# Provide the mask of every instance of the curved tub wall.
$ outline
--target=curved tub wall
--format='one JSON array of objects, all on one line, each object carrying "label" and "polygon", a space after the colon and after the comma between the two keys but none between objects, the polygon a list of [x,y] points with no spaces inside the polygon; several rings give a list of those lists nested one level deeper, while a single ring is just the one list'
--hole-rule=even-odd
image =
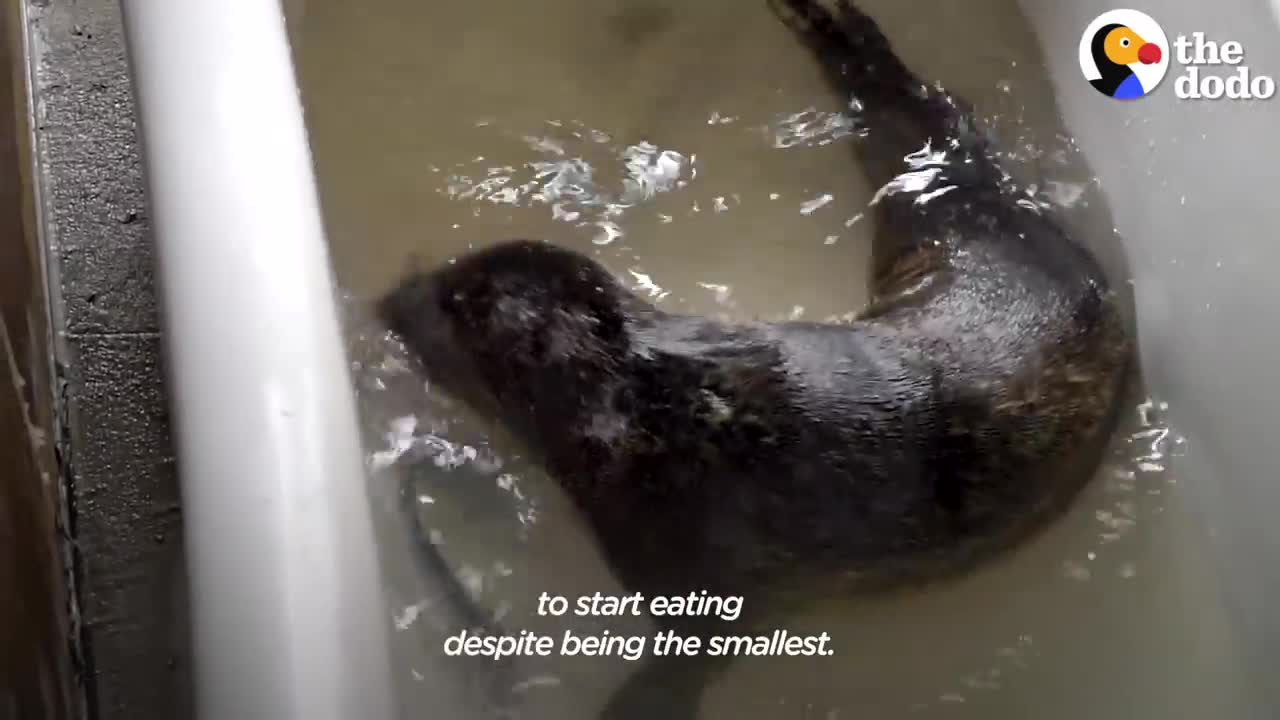
[{"label": "curved tub wall", "polygon": [[[1096,15],[1117,6],[1105,0],[1022,0],[1024,8],[1040,36],[1066,120],[1100,180],[1127,250],[1133,275],[1144,374],[1154,392],[1169,402],[1174,425],[1188,437],[1187,455],[1179,460],[1181,500],[1205,527],[1205,540],[1236,634],[1242,666],[1274,668],[1280,625],[1272,601],[1280,591],[1280,534],[1274,521],[1280,498],[1273,436],[1280,414],[1272,389],[1280,348],[1276,317],[1280,299],[1274,277],[1280,264],[1280,208],[1273,199],[1280,176],[1280,99],[1250,103],[1181,101],[1173,95],[1174,66],[1155,94],[1129,104],[1106,101],[1082,80],[1075,55],[1080,33]],[[1203,30],[1209,39],[1240,41],[1245,49],[1244,64],[1274,78],[1280,75],[1280,4],[1258,0],[1223,0],[1214,3],[1151,0],[1136,6],[1155,17],[1170,38]],[[1255,689],[1272,694],[1253,705],[1268,718],[1280,703],[1280,691],[1259,671]]]},{"label": "curved tub wall", "polygon": [[276,2],[123,0],[153,216],[190,567],[198,716],[203,720],[391,718],[393,709],[384,609],[347,365],[340,334],[304,128],[281,11]]}]

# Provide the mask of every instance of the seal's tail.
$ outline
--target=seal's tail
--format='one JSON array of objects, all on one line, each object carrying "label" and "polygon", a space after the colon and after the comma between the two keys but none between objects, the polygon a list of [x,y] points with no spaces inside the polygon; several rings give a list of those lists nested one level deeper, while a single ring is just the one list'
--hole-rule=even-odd
[{"label": "seal's tail", "polygon": [[860,105],[871,132],[893,133],[901,143],[914,143],[913,151],[927,142],[937,149],[946,148],[953,159],[974,169],[987,169],[990,161],[987,142],[977,124],[971,107],[941,88],[927,84],[903,63],[876,22],[846,0],[833,0],[834,12],[816,0],[768,0],[774,12],[809,45],[824,63],[833,84],[851,95]]}]

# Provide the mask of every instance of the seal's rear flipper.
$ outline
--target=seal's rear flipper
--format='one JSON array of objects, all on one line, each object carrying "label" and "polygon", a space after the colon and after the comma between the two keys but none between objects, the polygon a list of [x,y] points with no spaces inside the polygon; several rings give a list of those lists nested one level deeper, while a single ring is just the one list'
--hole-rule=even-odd
[{"label": "seal's rear flipper", "polygon": [[871,135],[876,157],[867,158],[874,181],[881,184],[905,170],[904,157],[927,145],[946,154],[945,163],[957,168],[964,166],[968,184],[994,182],[999,175],[991,161],[987,143],[968,104],[939,87],[927,84],[903,63],[875,21],[846,0],[834,0],[835,11],[827,9],[817,0],[768,0],[774,11],[822,60],[832,84],[853,96]]}]

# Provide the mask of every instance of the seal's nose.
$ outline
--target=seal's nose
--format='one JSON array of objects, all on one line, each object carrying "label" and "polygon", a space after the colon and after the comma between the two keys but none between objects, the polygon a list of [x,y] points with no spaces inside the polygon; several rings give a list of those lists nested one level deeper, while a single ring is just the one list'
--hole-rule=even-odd
[{"label": "seal's nose", "polygon": [[1144,64],[1151,64],[1160,62],[1162,55],[1161,47],[1153,43],[1146,43],[1139,48],[1138,55],[1138,59]]},{"label": "seal's nose", "polygon": [[436,286],[433,276],[417,271],[410,271],[403,276],[399,284],[376,301],[374,310],[378,318],[391,330],[397,333],[404,333],[422,322],[431,320],[436,309]]}]

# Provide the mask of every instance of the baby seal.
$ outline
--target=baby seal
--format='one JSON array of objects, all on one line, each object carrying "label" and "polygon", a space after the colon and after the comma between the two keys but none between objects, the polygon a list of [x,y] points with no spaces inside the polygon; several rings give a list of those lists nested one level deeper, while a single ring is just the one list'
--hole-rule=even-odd
[{"label": "baby seal", "polygon": [[[628,291],[596,261],[544,242],[519,240],[480,250],[432,272],[412,272],[379,303],[380,314],[438,383],[482,412],[491,413],[537,454],[597,534],[605,556],[624,585],[649,596],[700,591],[746,597],[743,623],[819,595],[933,579],[957,571],[1012,545],[1065,508],[1095,469],[1113,423],[1131,352],[1119,309],[1096,261],[1001,173],[971,111],[958,98],[924,83],[903,65],[873,21],[844,1],[833,12],[808,0],[778,0],[785,19],[820,55],[839,88],[857,98],[870,135],[860,146],[868,173],[887,179],[874,204],[879,217],[872,271],[876,301],[852,324],[725,322],[662,311]],[[615,696],[605,717],[692,719],[718,658],[655,657]],[[711,632],[698,618],[658,620],[686,634]]]}]

